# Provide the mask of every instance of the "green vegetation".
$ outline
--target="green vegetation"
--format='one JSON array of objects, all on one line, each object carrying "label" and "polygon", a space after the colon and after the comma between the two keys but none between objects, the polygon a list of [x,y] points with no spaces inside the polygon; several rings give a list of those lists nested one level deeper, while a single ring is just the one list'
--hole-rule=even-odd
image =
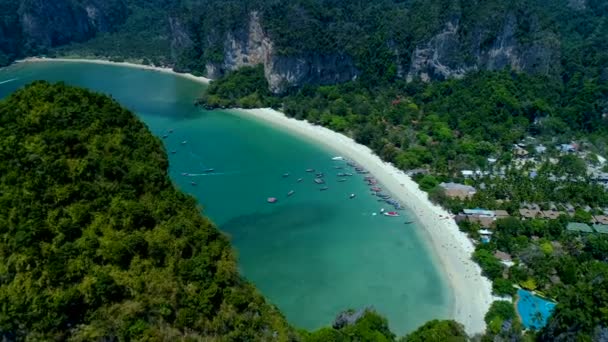
[{"label": "green vegetation", "polygon": [[[277,97],[269,93],[263,67],[243,68],[214,82],[200,100],[206,107],[272,107],[351,136],[403,170],[424,168],[432,174],[415,178],[433,200],[456,213],[469,206],[505,210],[515,217],[496,221],[491,243],[478,245],[473,257],[492,281],[495,294],[513,295],[513,284],[541,292],[559,302],[554,316],[539,335],[540,340],[606,339],[608,335],[607,238],[603,235],[566,232],[567,221],[586,223],[608,205],[608,193],[588,176],[586,168],[608,153],[608,3],[598,0],[583,1],[587,8],[573,12],[569,0],[525,1],[378,0],[374,2],[302,0],[208,1],[125,0],[107,2],[104,28],[76,30],[85,0],[57,0],[41,13],[62,13],[52,18],[36,13],[46,31],[24,33],[18,15],[36,2],[0,0],[0,66],[24,55],[47,54],[94,56],[173,65],[177,70],[203,74],[208,64],[222,65],[227,34],[244,35],[250,13],[257,12],[278,56],[306,57],[322,54],[342,54],[352,57],[360,75],[357,80],[338,85],[320,86],[307,85]],[[9,212],[0,212],[0,303],[0,330],[7,339],[153,339],[159,336],[241,339],[263,339],[276,332],[281,339],[297,338],[278,313],[238,277],[227,241],[204,219],[199,216],[193,200],[175,191],[166,177],[166,158],[161,146],[136,120],[105,98],[69,88],[39,83],[1,103],[0,199]],[[537,56],[519,55],[530,74],[504,70],[471,72],[464,78],[428,83],[403,81],[415,48],[446,28],[448,22],[458,23],[458,40],[447,65],[477,65],[476,42],[486,49],[496,42],[509,19],[515,21],[515,36],[522,49]],[[370,313],[352,326],[302,334],[304,339],[336,341],[394,339],[382,319]],[[530,145],[524,147],[534,158],[517,165],[512,145],[531,137],[553,149],[554,144],[583,141],[590,153],[583,157],[551,151],[543,156],[535,154]],[[500,302],[488,314],[488,340],[521,338],[520,328]],[[457,323],[432,321],[404,340],[467,340]],[[523,202],[540,204],[545,211],[553,203],[576,207],[570,218],[519,220],[518,210]],[[437,187],[443,181],[466,182],[479,190],[470,200],[450,199]],[[511,254],[515,265],[507,267],[493,255],[497,250]],[[477,240],[479,224],[465,221],[459,226]],[[489,175],[464,180],[460,170],[485,170]]]},{"label": "green vegetation", "polygon": [[168,23],[167,13],[171,11],[171,6],[167,0],[123,1],[128,5],[126,11],[130,14],[115,30],[108,32],[101,32],[91,39],[84,42],[73,42],[64,46],[60,46],[52,50],[52,55],[106,58],[117,62],[132,61],[144,64],[161,65],[172,65],[171,55],[170,30]]},{"label": "green vegetation", "polygon": [[[465,208],[503,209],[515,217],[498,220],[490,244],[478,244],[473,257],[493,284],[493,293],[512,297],[516,285],[543,293],[559,303],[553,319],[539,335],[543,340],[566,339],[574,335],[584,339],[603,333],[608,323],[596,310],[607,305],[608,297],[603,297],[604,276],[597,276],[605,270],[607,236],[594,234],[588,236],[566,232],[565,225],[571,221],[586,223],[608,205],[608,191],[587,174],[587,163],[597,166],[597,157],[560,153],[554,148],[557,144],[579,141],[594,154],[606,155],[608,142],[608,75],[598,61],[606,61],[606,54],[599,49],[605,43],[596,40],[590,30],[603,33],[607,26],[598,22],[595,16],[605,15],[606,8],[596,2],[588,2],[597,12],[591,16],[580,15],[590,21],[584,25],[580,19],[566,18],[564,13],[549,5],[541,26],[557,20],[564,24],[558,31],[570,40],[564,47],[559,75],[524,74],[508,70],[473,72],[463,78],[430,83],[406,82],[392,78],[362,78],[344,84],[325,86],[307,86],[280,96],[272,96],[259,89],[248,93],[249,84],[266,85],[262,68],[236,71],[216,81],[202,96],[201,103],[209,107],[244,106],[247,98],[253,96],[256,104],[277,108],[289,116],[319,124],[343,133],[368,146],[383,159],[404,170],[423,168],[432,173],[414,177],[422,189],[428,191],[431,199],[456,213]],[[551,203],[558,203],[558,211],[565,211],[568,204],[576,208],[571,218],[565,214],[556,219],[520,219],[518,211],[523,203],[540,203],[542,210],[550,210]],[[522,338],[521,327],[508,317],[492,316],[486,338]],[[445,180],[466,183],[479,189],[475,195],[465,200],[449,198],[436,186]],[[459,227],[478,241],[480,224],[463,221]],[[514,144],[529,140],[533,141],[524,147],[528,160],[514,155]],[[514,266],[506,266],[493,255],[498,251],[511,254]],[[461,170],[482,170],[488,174],[472,179],[464,179]],[[535,152],[533,148],[542,142],[548,147],[545,154]],[[598,282],[599,294],[578,287],[594,288],[592,282]],[[534,334],[526,334],[525,339],[534,340]],[[448,6],[437,13],[450,13]],[[383,68],[390,71],[392,64],[386,63]]]},{"label": "green vegetation", "polygon": [[[605,109],[601,104],[608,95],[608,84],[604,82],[595,86],[594,114],[582,123],[578,114],[584,110],[577,95],[561,103],[559,98],[569,98],[560,85],[546,78],[508,72],[483,72],[471,75],[462,80],[453,80],[425,85],[421,84],[395,82],[382,89],[370,89],[367,84],[358,81],[334,86],[306,87],[296,93],[278,99],[269,97],[260,89],[247,93],[250,84],[265,85],[262,69],[244,69],[219,80],[208,88],[200,101],[207,106],[240,106],[253,95],[256,104],[281,108],[286,115],[326,126],[354,137],[358,142],[370,146],[379,156],[403,169],[427,167],[440,174],[451,175],[463,169],[475,169],[488,166],[487,157],[500,156],[508,159],[513,144],[529,134],[556,135],[553,131],[545,133],[547,119],[566,128],[560,134],[564,139],[585,134],[599,146],[607,141],[606,119],[601,116]],[[573,113],[570,117],[564,113]]]},{"label": "green vegetation", "polygon": [[485,321],[487,325],[487,334],[486,338],[490,336],[495,336],[499,335],[504,338],[506,337],[519,336],[521,335],[522,327],[516,315],[513,303],[506,301],[494,301],[491,306],[485,317]]},{"label": "green vegetation", "polygon": [[473,255],[473,260],[477,262],[481,266],[483,275],[487,277],[492,280],[498,279],[502,274],[504,267],[500,262],[491,252],[486,249],[478,248]]},{"label": "green vegetation", "polygon": [[415,331],[401,339],[400,342],[418,342],[435,341],[458,342],[464,342],[469,341],[469,338],[460,324],[454,321],[442,321],[434,320],[426,323]]},{"label": "green vegetation", "polygon": [[[488,50],[504,33],[505,27],[513,24],[514,35],[520,46],[516,53],[527,70],[553,76],[567,73],[569,84],[578,86],[587,82],[589,77],[608,77],[604,67],[608,61],[608,44],[602,37],[608,36],[608,29],[605,23],[608,7],[603,1],[585,0],[586,8],[573,13],[568,0],[526,0],[473,2],[461,0],[379,0],[375,2],[303,0],[236,0],[182,1],[154,0],[117,0],[100,2],[84,0],[57,0],[41,8],[38,3],[27,0],[0,0],[0,62],[34,54],[51,54],[92,56],[142,61],[146,59],[151,63],[172,65],[178,70],[204,74],[208,63],[219,65],[225,60],[224,49],[227,36],[244,36],[252,12],[258,13],[265,33],[271,38],[276,55],[306,57],[317,55],[339,54],[351,57],[365,82],[375,87],[404,77],[409,68],[414,51],[451,24],[457,24],[457,43],[444,46],[450,53],[445,66],[452,67],[457,65],[474,66],[485,58],[479,55],[479,49]],[[24,25],[20,16],[25,11],[37,25]],[[97,20],[90,20],[85,7],[92,5],[96,10]],[[56,18],[50,19],[43,13],[57,13]]]},{"label": "green vegetation", "polygon": [[234,106],[242,108],[259,108],[273,102],[266,80],[263,76],[263,66],[254,67],[244,67],[235,72],[232,77],[224,82],[212,82],[209,86],[210,89],[199,102],[207,108],[225,108],[230,106]]},{"label": "green vegetation", "polygon": [[279,312],[272,306],[249,284],[240,278],[229,242],[208,220],[202,217],[194,199],[179,192],[174,188],[167,174],[168,159],[162,145],[135,116],[107,97],[59,84],[36,82],[0,102],[0,206],[5,209],[0,214],[0,338],[11,340],[63,340],[86,341],[102,339],[133,340],[177,340],[185,338],[216,340],[269,340],[274,333],[283,341],[295,336]]},{"label": "green vegetation", "polygon": [[583,235],[566,231],[564,221],[539,219],[522,221],[511,218],[497,221],[496,230],[491,242],[486,245],[480,245],[475,253],[500,250],[510,253],[515,261],[515,265],[509,268],[504,267],[506,278],[494,279],[494,289],[501,288],[507,283],[518,284],[524,289],[540,291],[547,296],[557,300],[558,306],[548,325],[543,332],[544,336],[552,336],[551,340],[573,329],[580,336],[591,336],[596,329],[602,329],[607,326],[608,322],[598,311],[606,302],[606,293],[608,266],[605,261],[608,250],[608,237],[603,234],[591,234]]},{"label": "green vegetation", "polygon": [[[288,325],[276,308],[266,302],[253,286],[239,276],[229,241],[206,218],[202,217],[194,199],[174,189],[167,173],[168,159],[162,145],[135,116],[108,97],[60,84],[50,84],[39,80],[0,102],[0,205],[6,209],[0,213],[0,338],[4,340],[65,340],[76,341],[109,340],[304,341],[342,342],[359,341],[395,341],[397,337],[389,330],[387,321],[373,311],[347,312],[347,321],[313,332],[297,331]],[[461,341],[466,337],[461,326],[454,322],[434,321],[404,339],[415,341],[433,336]]]},{"label": "green vegetation", "polygon": [[[347,324],[343,326],[336,326],[335,322],[333,328],[322,328],[312,333],[302,332],[303,341],[308,342],[337,342],[360,341],[365,341],[384,342],[395,341],[395,335],[389,330],[387,320],[376,313],[372,311],[367,310],[351,324]],[[355,314],[352,311],[348,314]]]}]

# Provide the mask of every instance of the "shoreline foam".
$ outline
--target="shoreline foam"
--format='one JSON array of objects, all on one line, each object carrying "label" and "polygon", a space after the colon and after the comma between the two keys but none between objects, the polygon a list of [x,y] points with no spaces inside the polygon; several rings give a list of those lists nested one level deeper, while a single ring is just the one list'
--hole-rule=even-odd
[{"label": "shoreline foam", "polygon": [[107,65],[128,67],[170,74],[180,77],[186,78],[201,84],[209,84],[212,80],[207,78],[186,73],[182,73],[176,72],[170,68],[166,67],[162,67],[126,62],[113,62],[108,60],[96,59],[74,58],[57,58],[35,57],[30,57],[14,62],[17,63],[25,63],[48,62],[64,62],[85,63]]},{"label": "shoreline foam", "polygon": [[481,269],[470,257],[475,248],[464,232],[460,232],[456,223],[445,209],[430,202],[427,196],[409,176],[389,163],[384,162],[367,147],[356,143],[353,139],[324,127],[311,124],[305,121],[288,118],[284,114],[272,109],[238,109],[240,113],[316,141],[340,153],[364,167],[390,192],[415,214],[418,221],[424,229],[422,233],[440,264],[441,270],[453,292],[453,306],[450,318],[462,323],[469,335],[486,332],[484,317],[494,298],[491,292],[491,282],[481,275]]}]

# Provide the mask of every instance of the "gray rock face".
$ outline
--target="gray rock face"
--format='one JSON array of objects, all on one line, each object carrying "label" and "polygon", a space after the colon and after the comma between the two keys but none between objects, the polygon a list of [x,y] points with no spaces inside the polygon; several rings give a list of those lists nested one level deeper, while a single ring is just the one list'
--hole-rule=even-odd
[{"label": "gray rock face", "polygon": [[68,1],[62,0],[55,1],[35,0],[23,1],[20,7],[18,13],[24,38],[28,41],[32,42],[39,46],[50,47],[59,45],[74,41],[82,41],[91,37],[95,33],[88,20],[88,14],[84,8],[75,8]]},{"label": "gray rock face", "polygon": [[551,74],[555,65],[559,65],[560,51],[559,38],[550,32],[544,32],[540,30],[533,35],[533,39],[524,43],[518,41],[516,37],[517,28],[517,18],[510,13],[505,19],[497,35],[489,44],[482,41],[482,29],[480,28],[469,37],[465,38],[459,30],[459,21],[455,19],[447,23],[444,29],[433,37],[426,43],[419,45],[413,52],[407,77],[409,81],[415,78],[419,78],[424,81],[453,77],[458,78],[463,76],[468,72],[476,70],[498,70],[509,67],[515,70],[534,73]]},{"label": "gray rock face", "polygon": [[354,324],[368,311],[373,309],[369,307],[368,307],[355,311],[352,310],[344,311],[338,314],[332,325],[333,329],[341,329],[347,326],[349,326]]},{"label": "gray rock face", "polygon": [[41,0],[24,0],[18,4],[15,12],[8,14],[15,16],[10,18],[14,23],[10,37],[20,43],[22,47],[26,47],[23,52],[29,53],[73,42],[79,42],[89,39],[99,32],[109,32],[125,20],[128,12],[123,0],[85,0],[78,3],[67,0],[55,0],[51,1]]},{"label": "gray rock face", "polygon": [[327,54],[311,53],[302,55],[288,56],[276,55],[272,41],[263,29],[259,13],[251,12],[247,29],[234,32],[227,32],[224,46],[224,59],[222,63],[210,63],[206,65],[207,76],[213,78],[217,77],[228,71],[235,70],[244,66],[264,65],[265,75],[268,81],[270,90],[274,93],[281,93],[292,87],[298,87],[304,84],[330,84],[348,81],[356,77],[359,73],[351,57],[344,54]]},{"label": "gray rock face", "polygon": [[444,79],[450,77],[462,77],[470,69],[475,67],[469,66],[456,57],[460,55],[461,45],[458,34],[459,22],[456,20],[447,23],[446,28],[441,32],[435,36],[427,43],[421,46],[417,47],[413,53],[409,71],[406,78],[410,82],[413,78],[417,77],[426,82],[432,79]]},{"label": "gray rock face", "polygon": [[[492,34],[492,39],[488,40],[488,29],[482,25],[466,34],[461,31],[460,17],[456,16],[450,19],[441,31],[425,42],[418,45],[411,54],[411,60],[398,63],[398,76],[411,80],[418,78],[427,81],[454,77],[459,78],[474,70],[498,70],[506,68],[534,73],[549,74],[555,71],[551,68],[559,65],[559,38],[553,33],[544,31],[536,27],[532,27],[532,38],[523,43],[517,40],[518,20],[514,14],[507,14],[496,32]],[[338,83],[353,80],[360,74],[352,57],[344,53],[327,53],[311,52],[292,55],[278,55],[274,49],[272,39],[263,29],[263,19],[258,12],[252,12],[245,28],[235,31],[227,32],[223,41],[223,61],[206,64],[207,77],[217,78],[227,72],[245,66],[264,65],[265,75],[272,93],[281,93],[292,87],[297,87],[307,84],[317,85]],[[402,48],[392,41],[390,45],[397,59]]]},{"label": "gray rock face", "polygon": [[317,84],[322,85],[340,83],[355,79],[359,74],[351,57],[345,54],[307,54],[309,55],[291,56],[273,56],[265,65],[265,74],[269,84],[270,90],[275,93],[279,93],[283,92],[290,87],[296,87],[306,84]]},{"label": "gray rock face", "polygon": [[181,51],[184,51],[191,48],[194,43],[191,38],[188,31],[185,26],[180,20],[179,18],[172,16],[168,18],[169,27],[171,34],[171,55],[173,61],[177,60],[178,57]]},{"label": "gray rock face", "polygon": [[252,66],[267,63],[273,53],[273,47],[271,41],[264,31],[261,24],[261,20],[258,12],[251,12],[249,22],[247,29],[239,32],[228,32],[225,40],[224,49],[224,57],[223,68],[227,70],[234,70],[244,66]]},{"label": "gray rock face", "polygon": [[126,20],[128,13],[128,9],[124,1],[125,0],[87,0],[82,2],[82,7],[86,12],[89,25],[94,29],[95,33],[106,32],[112,32],[116,30],[117,26],[121,24]]}]

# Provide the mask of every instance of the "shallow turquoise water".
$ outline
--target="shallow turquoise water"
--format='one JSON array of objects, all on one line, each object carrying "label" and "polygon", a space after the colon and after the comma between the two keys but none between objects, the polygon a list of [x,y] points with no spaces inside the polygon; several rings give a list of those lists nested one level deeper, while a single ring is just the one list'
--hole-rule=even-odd
[{"label": "shallow turquoise water", "polygon": [[[372,306],[388,318],[392,329],[400,335],[431,319],[447,317],[452,295],[434,263],[416,225],[403,225],[414,217],[406,211],[398,219],[371,215],[383,207],[369,192],[360,175],[341,183],[336,181],[336,172],[349,172],[333,168],[344,163],[330,160],[336,153],[312,142],[230,112],[202,110],[192,105],[204,87],[186,79],[161,73],[114,66],[71,63],[40,63],[19,65],[0,70],[0,98],[36,79],[64,82],[112,95],[119,102],[135,112],[157,136],[169,135],[164,141],[170,156],[170,173],[177,186],[196,197],[206,214],[225,232],[229,234],[238,252],[241,270],[296,326],[311,329],[330,324],[338,312],[345,309]],[[308,168],[315,168],[317,172],[324,172],[329,190],[319,192],[319,186],[312,182],[313,175],[304,171]],[[278,204],[267,204],[266,197],[278,197]],[[215,168],[215,173],[205,174],[204,169]],[[349,193],[357,193],[357,198],[348,200]],[[292,197],[285,196],[290,189],[296,191]],[[181,173],[197,174],[188,178]]]}]

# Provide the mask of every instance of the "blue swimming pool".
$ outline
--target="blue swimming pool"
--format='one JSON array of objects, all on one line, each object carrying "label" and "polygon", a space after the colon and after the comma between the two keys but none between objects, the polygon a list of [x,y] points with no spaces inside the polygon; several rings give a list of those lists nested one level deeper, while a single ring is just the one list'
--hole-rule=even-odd
[{"label": "blue swimming pool", "polygon": [[519,289],[518,294],[519,299],[517,305],[517,310],[522,320],[523,325],[527,329],[533,329],[538,330],[545,326],[549,317],[552,313],[556,305],[555,303],[534,295],[531,292]]}]

